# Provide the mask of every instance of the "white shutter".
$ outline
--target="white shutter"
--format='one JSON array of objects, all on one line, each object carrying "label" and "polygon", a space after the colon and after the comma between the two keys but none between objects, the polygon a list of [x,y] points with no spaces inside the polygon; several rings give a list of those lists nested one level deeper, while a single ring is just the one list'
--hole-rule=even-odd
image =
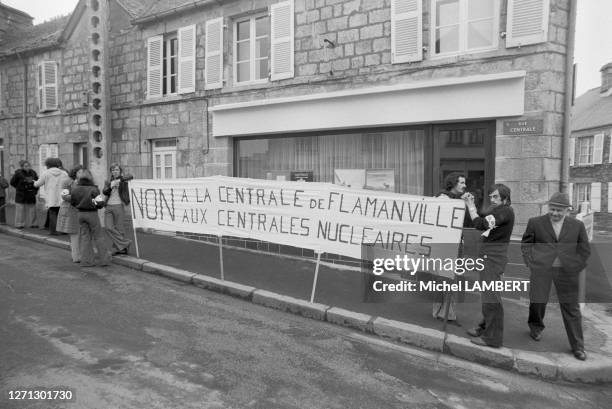
[{"label": "white shutter", "polygon": [[591,208],[593,212],[599,212],[601,208],[601,183],[597,182],[595,183],[591,183]]},{"label": "white shutter", "polygon": [[178,62],[178,93],[186,93],[195,92],[195,61],[196,39],[196,25],[192,25],[178,29],[178,51],[179,55]]},{"label": "white shutter", "polygon": [[506,39],[506,47],[517,47],[544,42],[548,40],[549,4],[550,0],[508,0]]},{"label": "white shutter", "polygon": [[568,183],[568,192],[567,192],[569,197],[570,203],[574,209],[574,211],[577,207],[573,196],[573,188],[574,184],[572,183]]},{"label": "white shutter", "polygon": [[392,63],[399,63],[419,61],[423,60],[422,39],[422,0],[391,0],[391,39]]},{"label": "white shutter", "polygon": [[575,150],[577,138],[570,138],[569,141],[569,162],[570,166],[574,166],[575,164]]},{"label": "white shutter", "polygon": [[278,80],[290,78],[294,77],[294,14],[293,1],[289,0],[271,5],[271,80]]},{"label": "white shutter", "polygon": [[612,213],[612,182],[608,182],[607,204],[607,209],[608,213]]},{"label": "white shutter", "polygon": [[210,20],[205,23],[205,40],[206,44],[205,51],[205,89],[213,89],[222,88],[223,84],[223,17],[211,20]]},{"label": "white shutter", "polygon": [[162,74],[163,54],[162,56],[163,48],[163,36],[154,36],[147,39],[147,99],[158,98],[162,97]]},{"label": "white shutter", "polygon": [[602,133],[594,135],[594,139],[593,162],[593,164],[602,164],[603,160],[603,154],[604,134]]},{"label": "white shutter", "polygon": [[56,110],[58,105],[57,80],[57,63],[54,61],[43,61],[38,66],[38,73],[39,107],[40,112]]}]

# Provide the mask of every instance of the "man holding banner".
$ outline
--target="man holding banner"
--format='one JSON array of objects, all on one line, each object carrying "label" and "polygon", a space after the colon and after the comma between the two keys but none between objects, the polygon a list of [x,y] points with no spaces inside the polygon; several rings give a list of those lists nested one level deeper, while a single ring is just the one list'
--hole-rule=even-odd
[{"label": "man holding banner", "polygon": [[[514,224],[514,213],[511,205],[511,189],[502,184],[496,184],[489,188],[491,192],[489,196],[491,204],[482,217],[478,217],[473,195],[465,195],[464,199],[466,203],[475,228],[482,231],[479,256],[484,259],[484,268],[480,273],[480,281],[488,283],[501,280],[508,259],[507,252]],[[482,311],[483,318],[476,327],[466,332],[473,337],[472,343],[483,346],[498,348],[503,345],[503,332],[504,316],[500,291],[486,290],[481,293]]]}]

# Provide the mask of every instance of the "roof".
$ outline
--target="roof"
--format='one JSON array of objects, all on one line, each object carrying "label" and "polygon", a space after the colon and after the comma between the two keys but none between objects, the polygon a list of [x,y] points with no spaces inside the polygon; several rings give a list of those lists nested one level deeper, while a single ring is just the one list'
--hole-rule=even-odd
[{"label": "roof", "polygon": [[[144,10],[137,16],[133,19],[133,23],[138,24],[150,21],[173,14],[180,13],[212,3],[213,0],[144,0],[143,3],[148,3],[150,7],[144,7]],[[117,0],[120,2],[133,2],[136,0]],[[221,3],[225,0],[215,0],[216,3]]]},{"label": "roof", "polygon": [[0,3],[0,8],[3,8],[13,13],[16,13],[22,15],[22,16],[31,19],[29,20],[33,20],[33,17],[26,13],[22,11],[15,8],[9,6],[3,3]]},{"label": "roof", "polygon": [[24,27],[7,34],[0,44],[0,56],[20,52],[44,48],[59,44],[59,39],[70,16],[65,16],[57,17],[53,19],[37,25]]},{"label": "roof", "polygon": [[576,99],[572,112],[572,131],[608,126],[612,125],[612,93],[608,92],[600,95],[600,86],[588,91]]},{"label": "roof", "polygon": [[[145,14],[150,14],[146,12],[152,9],[156,4],[160,0],[116,0],[116,2],[122,6],[130,16],[133,19]],[[190,1],[193,3],[193,0]]]}]

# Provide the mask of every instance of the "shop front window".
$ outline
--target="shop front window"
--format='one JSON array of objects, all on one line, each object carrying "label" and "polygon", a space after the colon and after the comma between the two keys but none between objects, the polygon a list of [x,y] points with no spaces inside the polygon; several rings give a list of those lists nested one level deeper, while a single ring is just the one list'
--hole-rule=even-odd
[{"label": "shop front window", "polygon": [[236,175],[240,177],[275,180],[302,180],[333,183],[353,188],[364,188],[419,195],[425,194],[425,131],[421,129],[360,133],[328,134],[309,136],[279,137],[253,139],[236,139]]}]

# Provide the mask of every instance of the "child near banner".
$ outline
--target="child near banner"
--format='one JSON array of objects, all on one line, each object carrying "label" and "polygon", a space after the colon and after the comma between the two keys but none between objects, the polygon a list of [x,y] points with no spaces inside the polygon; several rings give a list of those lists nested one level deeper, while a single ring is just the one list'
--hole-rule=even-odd
[{"label": "child near banner", "polygon": [[113,255],[127,255],[131,241],[125,237],[124,223],[125,217],[125,213],[124,206],[129,205],[130,201],[128,187],[128,181],[134,178],[132,175],[123,175],[123,171],[119,164],[114,163],[110,167],[111,176],[110,180],[105,181],[105,185],[102,193],[108,197],[104,213],[105,230],[112,243]]},{"label": "child near banner", "polygon": [[78,211],[79,233],[79,245],[81,252],[81,267],[90,267],[95,266],[93,246],[95,245],[100,259],[100,266],[106,266],[110,264],[110,255],[98,216],[97,209],[104,207],[104,201],[100,194],[98,187],[94,184],[93,177],[90,171],[86,169],[82,169],[77,172],[77,184],[71,192],[71,203]]}]

